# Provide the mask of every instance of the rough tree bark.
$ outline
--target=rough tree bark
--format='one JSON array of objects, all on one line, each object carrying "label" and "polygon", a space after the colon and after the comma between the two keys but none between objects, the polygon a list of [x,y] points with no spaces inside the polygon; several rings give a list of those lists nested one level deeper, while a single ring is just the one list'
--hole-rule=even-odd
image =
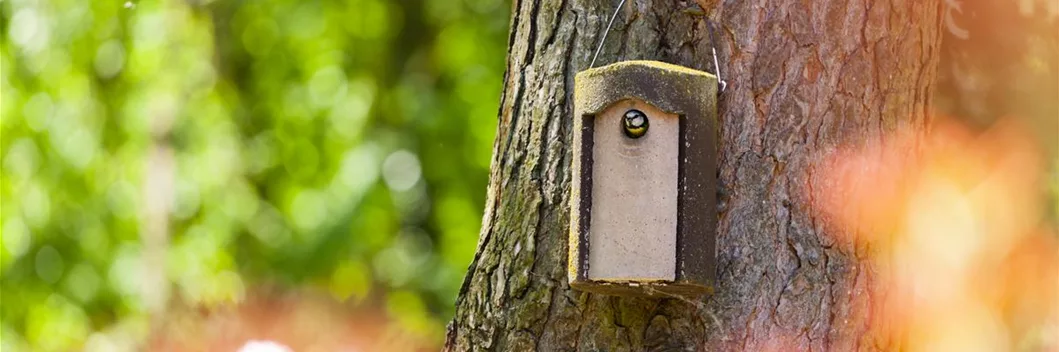
[{"label": "rough tree bark", "polygon": [[928,107],[939,49],[939,4],[932,1],[864,0],[729,0],[699,8],[689,1],[627,0],[596,65],[631,59],[653,59],[713,72],[705,17],[715,21],[722,75],[730,84],[719,100],[720,144],[718,160],[721,187],[717,247],[717,294],[697,300],[607,297],[571,290],[566,281],[568,210],[571,154],[572,88],[574,74],[587,66],[617,0],[515,0],[506,74],[485,214],[476,256],[465,279],[447,335],[447,350],[817,350],[873,350],[894,348],[895,339],[868,328],[872,301],[880,298],[877,267],[865,258],[874,249],[854,242],[831,218],[818,212],[813,190],[832,186],[815,171],[825,157],[846,146],[882,141],[893,130],[925,131],[929,122]]}]

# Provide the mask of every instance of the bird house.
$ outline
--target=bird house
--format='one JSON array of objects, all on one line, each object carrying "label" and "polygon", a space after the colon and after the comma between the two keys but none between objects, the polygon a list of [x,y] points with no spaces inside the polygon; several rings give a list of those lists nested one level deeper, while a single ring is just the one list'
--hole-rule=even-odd
[{"label": "bird house", "polygon": [[598,293],[622,295],[665,295],[695,296],[710,292],[715,268],[717,122],[716,115],[717,78],[712,74],[666,63],[650,61],[625,61],[580,72],[575,77],[574,106],[573,180],[571,184],[571,223],[569,243],[569,282],[576,289]]}]

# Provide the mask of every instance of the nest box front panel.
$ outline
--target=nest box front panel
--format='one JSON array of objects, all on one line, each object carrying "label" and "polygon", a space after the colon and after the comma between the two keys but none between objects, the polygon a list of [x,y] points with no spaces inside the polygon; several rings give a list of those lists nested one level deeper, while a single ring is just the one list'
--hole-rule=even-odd
[{"label": "nest box front panel", "polygon": [[592,206],[589,242],[589,279],[605,281],[671,281],[675,278],[677,238],[678,184],[680,127],[679,116],[664,112],[653,106],[637,99],[628,99],[617,102],[595,116],[593,130]]}]

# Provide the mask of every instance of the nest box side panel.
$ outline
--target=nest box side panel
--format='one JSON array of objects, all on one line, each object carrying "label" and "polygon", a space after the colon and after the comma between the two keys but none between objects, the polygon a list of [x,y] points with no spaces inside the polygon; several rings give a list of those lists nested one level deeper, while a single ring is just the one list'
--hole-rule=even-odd
[{"label": "nest box side panel", "polygon": [[567,265],[569,282],[578,285],[587,281],[588,262],[586,257],[588,253],[588,235],[590,227],[590,213],[592,206],[591,198],[592,180],[592,149],[593,141],[592,116],[577,113],[574,122],[574,141],[572,150],[574,157],[572,161],[571,170],[573,177],[571,184],[570,204],[571,214],[569,233]]},{"label": "nest box side panel", "polygon": [[[589,265],[588,280],[633,282],[674,281],[677,253],[678,158],[680,137],[679,116],[661,110],[636,99],[626,99],[618,102],[596,115],[594,120],[593,147],[591,227],[589,237]],[[649,129],[641,138],[627,137],[622,128],[623,114],[633,109],[643,112],[649,119]]]}]

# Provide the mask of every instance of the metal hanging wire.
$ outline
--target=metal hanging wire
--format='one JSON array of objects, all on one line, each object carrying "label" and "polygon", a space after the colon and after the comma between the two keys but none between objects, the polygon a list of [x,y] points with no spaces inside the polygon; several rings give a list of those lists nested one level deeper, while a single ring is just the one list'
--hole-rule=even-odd
[{"label": "metal hanging wire", "polygon": [[616,18],[620,10],[623,6],[626,0],[621,0],[611,17],[606,28],[597,48],[590,64],[590,68],[593,68],[596,60],[602,48]]},{"label": "metal hanging wire", "polygon": [[718,94],[723,93],[727,85],[726,81],[722,78],[718,60],[716,50],[716,41],[714,36],[713,23],[708,18],[706,20],[707,31],[710,39],[713,62],[716,74],[718,80],[719,88]]},{"label": "metal hanging wire", "polygon": [[[727,86],[727,82],[722,78],[716,51],[715,38],[713,32],[713,22],[706,18],[707,31],[710,39],[712,59],[718,82],[719,87],[718,94],[723,93]],[[595,68],[595,63],[601,51],[607,37],[619,12],[627,0],[621,0],[612,15],[594,54],[590,63],[589,68]]]}]

